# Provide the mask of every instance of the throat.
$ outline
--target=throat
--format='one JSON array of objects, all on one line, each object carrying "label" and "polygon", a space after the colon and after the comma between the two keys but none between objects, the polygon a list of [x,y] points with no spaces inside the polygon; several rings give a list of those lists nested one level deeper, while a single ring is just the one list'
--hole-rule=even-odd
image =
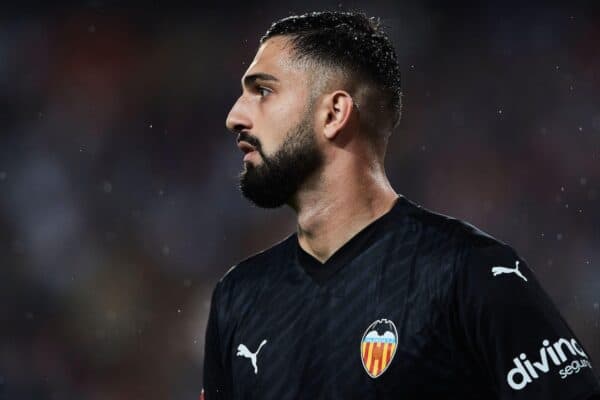
[{"label": "throat", "polygon": [[337,217],[324,213],[319,219],[315,218],[309,225],[310,229],[304,228],[302,224],[298,224],[298,239],[300,247],[308,254],[317,260],[322,264],[326,263],[329,258],[358,232],[356,225],[358,221],[356,220]]},{"label": "throat", "polygon": [[325,207],[311,215],[305,215],[298,219],[298,238],[299,246],[308,254],[324,265],[331,257],[355,236],[389,212],[399,198],[395,195],[389,201],[376,207],[366,207],[361,210],[353,210],[347,207],[346,212],[340,212],[341,208],[336,205]]}]

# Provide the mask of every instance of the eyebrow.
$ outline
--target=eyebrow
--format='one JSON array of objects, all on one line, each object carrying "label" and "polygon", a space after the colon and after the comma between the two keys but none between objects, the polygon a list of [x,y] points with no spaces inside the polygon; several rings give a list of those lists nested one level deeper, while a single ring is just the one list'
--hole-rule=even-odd
[{"label": "eyebrow", "polygon": [[274,76],[269,74],[263,73],[253,73],[255,74],[248,75],[243,78],[243,86],[247,87],[252,85],[255,81],[259,80],[268,81],[272,81],[279,82],[279,80]]}]

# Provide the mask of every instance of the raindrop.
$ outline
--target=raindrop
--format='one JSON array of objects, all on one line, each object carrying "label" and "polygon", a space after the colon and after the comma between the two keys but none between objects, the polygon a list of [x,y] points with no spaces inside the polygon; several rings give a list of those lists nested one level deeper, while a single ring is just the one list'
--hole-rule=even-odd
[{"label": "raindrop", "polygon": [[103,184],[103,189],[105,193],[111,193],[112,191],[112,185],[110,181],[105,181]]},{"label": "raindrop", "polygon": [[170,250],[169,246],[165,245],[163,245],[161,250],[163,255],[166,256],[168,256],[170,254]]},{"label": "raindrop", "polygon": [[4,171],[0,171],[0,181],[4,181],[6,179],[7,175],[8,174]]}]

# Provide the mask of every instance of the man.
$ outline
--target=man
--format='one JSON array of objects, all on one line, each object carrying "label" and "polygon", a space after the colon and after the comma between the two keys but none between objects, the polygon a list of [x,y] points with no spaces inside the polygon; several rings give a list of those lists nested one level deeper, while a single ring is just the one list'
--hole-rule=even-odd
[{"label": "man", "polygon": [[384,158],[388,137],[399,121],[401,104],[399,70],[393,46],[375,21],[357,13],[321,12],[286,18],[274,23],[262,39],[257,54],[242,79],[242,93],[227,117],[226,126],[236,135],[238,146],[244,153],[240,185],[243,195],[260,207],[290,206],[297,213],[297,232],[275,246],[236,265],[219,281],[213,295],[206,337],[204,384],[206,399],[546,399],[581,400],[600,397],[600,387],[586,351],[555,308],[522,258],[509,246],[463,222],[419,207],[394,191],[384,173]]}]

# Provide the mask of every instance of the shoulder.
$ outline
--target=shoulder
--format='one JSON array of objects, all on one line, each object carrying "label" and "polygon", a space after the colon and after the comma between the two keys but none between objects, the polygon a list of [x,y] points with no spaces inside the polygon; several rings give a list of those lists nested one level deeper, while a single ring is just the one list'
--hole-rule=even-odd
[{"label": "shoulder", "polygon": [[425,210],[419,217],[423,230],[428,234],[426,242],[437,242],[439,247],[446,250],[435,255],[435,260],[449,260],[439,263],[440,267],[435,268],[437,272],[446,283],[445,296],[449,304],[460,304],[480,309],[484,308],[500,310],[509,306],[545,302],[549,300],[528,262],[510,245],[466,221]]},{"label": "shoulder", "polygon": [[[476,286],[476,281],[489,280],[492,266],[507,263],[513,253],[508,245],[467,221],[432,211],[407,200],[403,200],[402,211],[394,221],[397,238],[393,240],[402,260],[410,260],[412,287],[423,292],[423,296],[437,300],[442,304],[451,304],[457,293],[467,285]],[[482,256],[487,254],[488,258],[484,260],[477,256],[476,266],[471,265],[473,252],[479,252]],[[404,264],[399,262],[397,271],[401,271]]]},{"label": "shoulder", "polygon": [[272,274],[271,270],[275,267],[280,266],[282,260],[286,259],[289,252],[292,247],[295,234],[293,234],[271,247],[254,254],[234,265],[224,274],[217,284],[217,288],[224,291],[228,291],[239,285],[249,285],[258,284],[263,281]]},{"label": "shoulder", "polygon": [[459,263],[466,260],[471,251],[484,253],[503,252],[514,252],[509,245],[500,240],[476,226],[464,220],[430,210],[415,203],[405,200],[408,204],[409,212],[406,213],[408,227],[420,232],[421,240],[421,246],[443,249],[450,251],[459,253]]}]

